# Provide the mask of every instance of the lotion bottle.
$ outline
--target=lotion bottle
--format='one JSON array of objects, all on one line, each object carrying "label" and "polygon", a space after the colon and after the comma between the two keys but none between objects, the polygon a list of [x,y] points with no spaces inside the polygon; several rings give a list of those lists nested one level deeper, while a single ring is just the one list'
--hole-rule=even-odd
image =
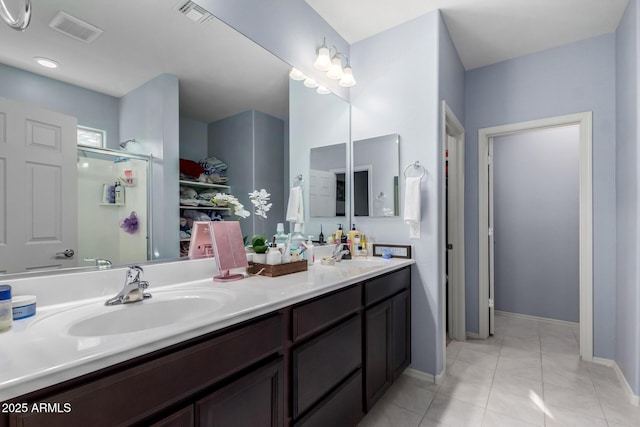
[{"label": "lotion bottle", "polygon": [[338,229],[335,234],[335,244],[340,244],[342,240],[343,231],[342,226],[342,224],[338,224]]},{"label": "lotion bottle", "polygon": [[315,261],[314,250],[314,246],[312,240],[312,236],[310,235],[306,244],[307,248],[306,251],[306,255],[308,262],[308,266],[313,266],[313,265]]},{"label": "lotion bottle", "polygon": [[356,228],[354,223],[351,230],[348,234],[348,241],[349,249],[353,257],[354,256],[360,256],[359,250],[360,240],[360,232]]}]

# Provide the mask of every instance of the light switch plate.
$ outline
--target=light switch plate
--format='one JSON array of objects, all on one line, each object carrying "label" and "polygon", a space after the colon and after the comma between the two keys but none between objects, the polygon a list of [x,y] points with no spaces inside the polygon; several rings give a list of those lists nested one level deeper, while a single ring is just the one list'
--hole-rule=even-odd
[{"label": "light switch plate", "polygon": [[393,257],[398,258],[412,259],[412,245],[403,245],[381,244],[373,244],[373,256],[382,256],[384,249],[388,249],[391,253]]}]

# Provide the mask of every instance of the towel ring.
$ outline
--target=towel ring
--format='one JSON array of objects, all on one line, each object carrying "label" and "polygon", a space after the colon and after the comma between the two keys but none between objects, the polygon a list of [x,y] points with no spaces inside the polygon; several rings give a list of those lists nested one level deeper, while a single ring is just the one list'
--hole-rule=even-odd
[{"label": "towel ring", "polygon": [[422,173],[419,178],[421,179],[425,176],[426,172],[426,170],[423,166],[419,164],[419,161],[415,161],[415,162],[410,164],[406,166],[403,172],[404,177],[406,180],[407,176],[407,171],[412,167],[415,169],[422,169]]}]

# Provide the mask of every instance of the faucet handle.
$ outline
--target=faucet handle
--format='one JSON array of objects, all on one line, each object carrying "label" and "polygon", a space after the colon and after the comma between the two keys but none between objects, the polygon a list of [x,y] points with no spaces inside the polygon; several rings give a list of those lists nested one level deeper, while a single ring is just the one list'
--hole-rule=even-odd
[{"label": "faucet handle", "polygon": [[143,289],[143,290],[148,288],[149,287],[149,283],[146,281],[139,281],[138,284],[139,289]]}]

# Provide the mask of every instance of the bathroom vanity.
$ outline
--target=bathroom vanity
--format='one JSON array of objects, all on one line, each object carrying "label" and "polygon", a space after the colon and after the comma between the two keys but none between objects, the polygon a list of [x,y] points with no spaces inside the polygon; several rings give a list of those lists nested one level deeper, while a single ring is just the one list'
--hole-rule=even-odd
[{"label": "bathroom vanity", "polygon": [[[150,277],[152,300],[118,307],[123,313],[103,312],[101,296],[79,302],[40,307],[37,316],[27,324],[15,324],[12,331],[0,335],[0,347],[11,349],[0,369],[0,426],[67,426],[71,425],[236,426],[355,426],[409,364],[411,352],[410,303],[411,260],[346,260],[333,266],[314,265],[309,271],[276,278],[250,277],[236,283],[214,284],[210,278],[173,285],[156,286]],[[119,326],[119,316],[131,316],[138,309],[146,319],[158,319],[155,307],[165,310],[172,323],[159,327],[140,325],[143,318],[130,317],[136,326]],[[201,304],[206,314],[171,318],[173,309],[199,312]],[[20,359],[18,351],[40,351],[39,357]],[[12,348],[22,343],[22,350]]]}]

